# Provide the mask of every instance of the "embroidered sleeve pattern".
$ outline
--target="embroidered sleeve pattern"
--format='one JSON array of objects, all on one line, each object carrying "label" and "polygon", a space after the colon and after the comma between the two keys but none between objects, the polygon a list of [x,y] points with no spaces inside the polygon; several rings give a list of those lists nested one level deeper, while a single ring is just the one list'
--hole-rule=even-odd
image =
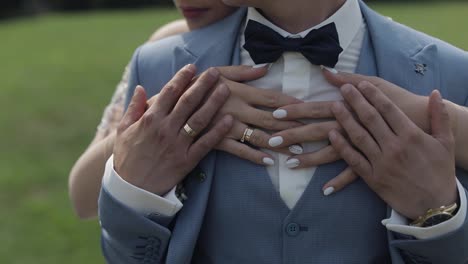
[{"label": "embroidered sleeve pattern", "polygon": [[104,137],[108,135],[116,129],[124,113],[125,103],[125,97],[128,90],[129,84],[129,66],[127,65],[124,72],[123,76],[121,80],[118,84],[110,102],[106,107],[103,114],[101,121],[97,128],[98,132],[104,136]]}]

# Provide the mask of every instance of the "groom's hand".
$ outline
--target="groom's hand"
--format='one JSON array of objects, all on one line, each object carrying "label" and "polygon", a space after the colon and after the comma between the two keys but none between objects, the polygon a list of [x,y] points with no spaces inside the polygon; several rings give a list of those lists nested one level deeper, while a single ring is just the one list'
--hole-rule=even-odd
[{"label": "groom's hand", "polygon": [[343,96],[357,116],[357,121],[348,109],[341,103],[335,103],[332,110],[337,120],[346,132],[355,148],[342,136],[336,131],[330,132],[330,140],[333,146],[343,158],[381,198],[395,210],[409,219],[415,219],[423,214],[429,209],[450,205],[457,200],[457,192],[455,172],[454,141],[450,125],[449,114],[439,93],[434,91],[430,96],[429,106],[431,125],[431,134],[426,133],[412,122],[397,106],[376,87],[368,82],[361,82],[357,88],[351,84],[345,85],[341,88]]},{"label": "groom's hand", "polygon": [[214,126],[207,128],[213,117],[229,96],[230,92],[225,84],[217,84],[220,76],[219,71],[215,69],[211,69],[202,74],[196,81],[191,82],[195,75],[196,69],[194,65],[188,65],[179,71],[166,85],[157,96],[152,98],[147,106],[145,90],[141,87],[137,87],[129,107],[118,128],[114,149],[114,166],[117,173],[126,181],[136,186],[158,195],[164,195],[182,180],[199,162],[209,151],[221,141],[231,128],[233,121],[232,117],[227,115],[217,121]]}]

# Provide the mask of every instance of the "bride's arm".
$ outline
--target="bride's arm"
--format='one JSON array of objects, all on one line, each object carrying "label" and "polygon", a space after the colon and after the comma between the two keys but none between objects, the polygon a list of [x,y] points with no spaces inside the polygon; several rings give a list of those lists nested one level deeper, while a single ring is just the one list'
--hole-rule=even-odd
[{"label": "bride's arm", "polygon": [[[370,77],[354,74],[343,73],[333,74],[328,71],[324,71],[325,77],[333,84],[338,87],[346,83],[350,83],[356,86],[362,81],[367,81],[373,84],[377,87],[391,100],[416,124],[427,133],[430,133],[430,119],[428,113],[428,107],[429,97],[416,95],[398,86],[377,77]],[[456,161],[458,166],[468,171],[468,107],[459,105],[447,100],[444,100],[450,115],[451,125],[456,144]]]},{"label": "bride's arm", "polygon": [[468,108],[465,106],[461,106],[448,101],[446,101],[446,106],[447,104],[450,113],[451,119],[455,120],[454,124],[453,129],[456,145],[456,153],[455,151],[457,165],[458,165],[468,171]]}]

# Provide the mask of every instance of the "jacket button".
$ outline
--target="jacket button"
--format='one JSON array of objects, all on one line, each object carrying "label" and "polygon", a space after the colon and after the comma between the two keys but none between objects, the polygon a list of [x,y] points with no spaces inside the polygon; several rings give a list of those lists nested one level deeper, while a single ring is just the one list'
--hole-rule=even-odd
[{"label": "jacket button", "polygon": [[206,173],[202,172],[201,171],[198,175],[198,178],[200,182],[204,182],[206,178]]},{"label": "jacket button", "polygon": [[286,227],[286,232],[288,236],[294,237],[298,235],[300,231],[300,226],[296,223],[289,223]]}]

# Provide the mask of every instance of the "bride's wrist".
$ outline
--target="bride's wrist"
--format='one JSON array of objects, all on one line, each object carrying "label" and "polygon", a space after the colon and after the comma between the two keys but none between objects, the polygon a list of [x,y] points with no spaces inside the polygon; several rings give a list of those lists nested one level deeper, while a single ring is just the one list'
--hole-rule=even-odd
[{"label": "bride's wrist", "polygon": [[464,107],[458,105],[451,102],[447,100],[444,100],[444,105],[445,103],[449,116],[450,120],[451,128],[455,141],[460,134],[458,130],[459,130],[460,119],[462,115],[461,114],[460,112],[465,111]]},{"label": "bride's wrist", "polygon": [[429,97],[416,95],[414,96],[410,96],[404,99],[402,107],[403,112],[420,128],[427,133],[430,131],[430,118],[428,113],[428,109]]}]

